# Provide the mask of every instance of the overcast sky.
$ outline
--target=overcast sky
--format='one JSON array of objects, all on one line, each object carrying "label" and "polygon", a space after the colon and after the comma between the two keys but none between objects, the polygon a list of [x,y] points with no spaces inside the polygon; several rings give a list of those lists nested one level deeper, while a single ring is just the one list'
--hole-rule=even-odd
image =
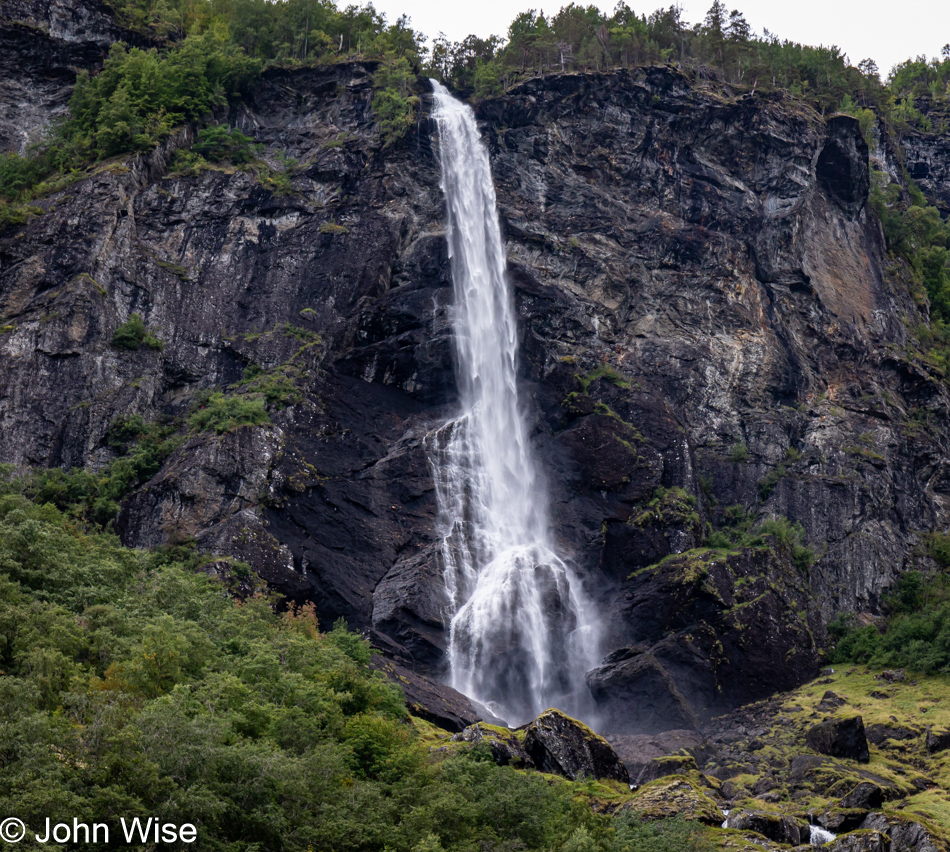
[{"label": "overcast sky", "polygon": [[[939,55],[941,47],[950,41],[950,0],[826,0],[726,0],[727,9],[739,8],[758,35],[766,28],[781,38],[808,44],[838,45],[854,64],[867,57],[874,58],[884,77],[893,65],[907,58],[923,53],[930,57]],[[544,3],[539,0],[519,2],[512,0],[373,0],[374,6],[392,22],[402,13],[409,15],[415,28],[431,38],[443,31],[454,42],[471,33],[484,37],[493,34],[506,36],[508,25],[516,14],[529,8],[542,9],[550,16],[567,2]],[[691,24],[702,20],[713,0],[688,0],[681,4],[684,19]],[[669,6],[672,0],[645,5],[627,0],[637,15],[651,12],[660,6]],[[611,12],[617,0],[593,0],[605,12]],[[584,6],[592,0],[582,0]]]}]

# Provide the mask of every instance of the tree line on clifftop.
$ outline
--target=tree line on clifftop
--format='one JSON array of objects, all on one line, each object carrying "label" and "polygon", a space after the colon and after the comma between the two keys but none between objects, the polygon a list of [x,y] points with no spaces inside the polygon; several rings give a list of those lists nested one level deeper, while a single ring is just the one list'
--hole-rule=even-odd
[{"label": "tree line on clifftop", "polygon": [[837,47],[813,47],[784,40],[767,31],[761,37],[752,32],[742,13],[715,1],[701,24],[687,25],[678,6],[638,15],[622,1],[609,16],[592,6],[571,3],[549,17],[530,9],[514,17],[506,38],[470,36],[454,44],[439,33],[430,46],[405,15],[391,24],[369,4],[341,9],[328,0],[109,0],[120,22],[156,44],[150,50],[115,44],[98,76],[80,72],[68,115],[28,157],[8,153],[0,159],[0,200],[5,206],[41,195],[87,164],[117,154],[151,148],[184,122],[200,120],[217,107],[241,98],[266,65],[324,64],[356,59],[379,61],[373,104],[386,143],[396,142],[411,126],[417,101],[414,85],[417,74],[432,75],[464,95],[489,97],[527,77],[565,71],[596,71],[662,62],[676,63],[702,77],[719,80],[745,91],[782,89],[826,113],[844,109],[867,123],[875,115],[888,123],[898,135],[914,125],[924,130],[946,130],[946,114],[935,121],[915,107],[915,97],[945,104],[950,83],[950,45],[941,59],[912,58],[894,68],[884,84],[873,61],[865,58],[854,67]]}]

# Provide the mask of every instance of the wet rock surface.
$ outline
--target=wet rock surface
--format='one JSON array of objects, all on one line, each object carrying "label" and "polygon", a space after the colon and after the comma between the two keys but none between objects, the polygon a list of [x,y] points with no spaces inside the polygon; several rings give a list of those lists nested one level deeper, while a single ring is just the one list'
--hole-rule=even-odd
[{"label": "wet rock surface", "polygon": [[585,725],[553,709],[549,709],[524,727],[523,747],[535,766],[542,771],[555,773],[574,780],[583,776],[598,779],[610,779],[629,784],[628,772],[609,743]]},{"label": "wet rock surface", "polygon": [[735,829],[754,832],[772,840],[788,845],[795,846],[808,842],[810,834],[807,822],[771,813],[741,810],[731,812],[725,821],[725,827]]}]

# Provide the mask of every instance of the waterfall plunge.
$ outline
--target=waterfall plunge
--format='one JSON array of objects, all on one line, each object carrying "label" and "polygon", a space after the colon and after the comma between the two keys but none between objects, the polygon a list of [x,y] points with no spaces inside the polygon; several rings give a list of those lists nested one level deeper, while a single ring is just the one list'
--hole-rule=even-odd
[{"label": "waterfall plunge", "polygon": [[587,715],[591,702],[583,674],[598,661],[599,630],[590,604],[575,573],[557,554],[551,540],[545,490],[535,468],[517,388],[517,327],[507,279],[489,160],[470,107],[454,99],[445,88],[433,80],[443,185],[447,206],[447,233],[455,295],[452,313],[462,413],[428,437],[428,453],[433,468],[443,539],[444,578],[452,609],[449,650],[452,685],[512,724],[524,722],[551,705],[577,715]]}]

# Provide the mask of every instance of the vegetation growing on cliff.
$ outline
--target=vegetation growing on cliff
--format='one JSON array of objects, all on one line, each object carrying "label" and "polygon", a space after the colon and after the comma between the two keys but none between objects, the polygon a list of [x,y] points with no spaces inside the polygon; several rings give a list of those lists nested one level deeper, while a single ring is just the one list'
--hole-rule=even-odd
[{"label": "vegetation growing on cliff", "polygon": [[552,783],[543,775],[495,766],[486,750],[464,746],[447,756],[431,755],[406,715],[402,695],[371,668],[369,644],[340,623],[322,633],[311,606],[280,612],[260,593],[240,602],[231,599],[224,587],[198,570],[207,559],[186,550],[150,553],[123,548],[112,535],[92,531],[53,506],[27,500],[16,480],[0,479],[0,706],[2,714],[0,808],[39,829],[46,820],[148,816],[197,824],[201,849],[243,849],[420,852],[426,850],[534,849],[567,852],[657,852],[707,848],[700,827],[675,821],[642,825],[628,813],[617,820],[595,814],[583,798],[584,784]]},{"label": "vegetation growing on cliff", "polygon": [[[832,660],[840,663],[851,662],[880,667],[904,667],[922,674],[950,674],[950,576],[945,574],[945,570],[929,580],[917,572],[909,572],[900,577],[892,592],[882,601],[885,617],[880,624],[860,625],[852,615],[841,615],[828,629],[836,641]],[[939,536],[941,546],[945,537]]]}]

